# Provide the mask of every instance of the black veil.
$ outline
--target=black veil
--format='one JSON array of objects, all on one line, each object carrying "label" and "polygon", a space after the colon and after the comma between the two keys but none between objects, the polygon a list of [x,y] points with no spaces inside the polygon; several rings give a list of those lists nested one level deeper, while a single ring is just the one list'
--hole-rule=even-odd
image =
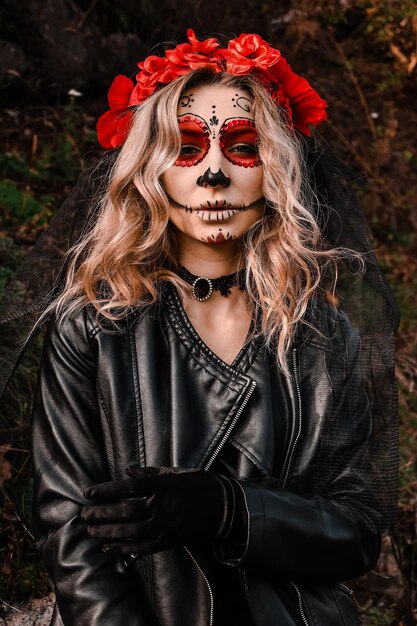
[{"label": "black veil", "polygon": [[[399,321],[399,313],[392,293],[377,262],[370,240],[366,218],[351,189],[352,172],[332,155],[311,139],[303,139],[302,143],[306,164],[306,173],[318,199],[315,209],[326,242],[331,246],[341,246],[364,254],[364,272],[359,275],[355,260],[345,262],[341,270],[337,288],[338,305],[347,315],[352,323],[359,331],[361,339],[361,364],[363,379],[369,400],[373,422],[373,429],[369,451],[374,491],[384,518],[383,526],[392,529],[396,522],[398,458],[398,406],[394,372],[394,337]],[[94,222],[97,200],[106,186],[117,152],[113,151],[105,155],[97,165],[83,173],[74,189],[25,259],[16,275],[11,281],[0,304],[0,336],[3,347],[0,358],[0,397],[12,378],[21,359],[27,350],[38,329],[37,323],[47,307],[63,288],[66,271],[65,253]],[[3,420],[0,414],[0,429]]]}]

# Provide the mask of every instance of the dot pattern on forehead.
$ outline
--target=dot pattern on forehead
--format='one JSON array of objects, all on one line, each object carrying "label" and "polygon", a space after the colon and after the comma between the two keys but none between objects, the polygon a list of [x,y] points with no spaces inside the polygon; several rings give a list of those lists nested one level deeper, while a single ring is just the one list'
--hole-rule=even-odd
[{"label": "dot pattern on forehead", "polygon": [[212,133],[213,139],[216,138],[216,131],[215,126],[219,125],[219,120],[216,115],[216,106],[214,103],[212,106],[212,116],[209,121],[210,126],[212,126]]},{"label": "dot pattern on forehead", "polygon": [[185,107],[191,108],[192,104],[190,103],[194,102],[193,93],[188,94],[190,95],[184,95],[180,97],[179,102],[179,106],[183,108],[187,108]]},{"label": "dot pattern on forehead", "polygon": [[249,113],[251,111],[252,101],[246,96],[240,95],[237,93],[235,93],[235,98],[232,98],[232,102],[234,102],[233,106],[234,108],[238,107],[245,111]]}]

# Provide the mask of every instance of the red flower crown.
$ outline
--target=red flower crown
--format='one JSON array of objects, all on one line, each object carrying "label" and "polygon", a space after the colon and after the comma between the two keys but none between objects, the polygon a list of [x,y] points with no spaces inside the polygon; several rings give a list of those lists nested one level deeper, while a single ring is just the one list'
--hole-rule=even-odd
[{"label": "red flower crown", "polygon": [[104,148],[116,148],[125,142],[132,121],[133,107],[141,104],[161,86],[170,83],[179,77],[198,69],[209,68],[216,73],[226,72],[232,75],[241,76],[250,74],[257,77],[264,85],[277,105],[284,108],[287,114],[289,125],[307,135],[311,134],[311,128],[318,125],[327,118],[327,104],[310,85],[308,81],[294,73],[279,51],[272,47],[257,34],[242,34],[237,38],[230,40],[227,48],[221,48],[220,42],[213,37],[200,42],[191,28],[187,30],[188,43],[183,43],[170,50],[166,50],[165,57],[151,55],[137,65],[141,69],[136,76],[137,84],[124,75],[117,75],[109,89],[108,98],[110,109],[99,118],[97,125],[98,140]]}]

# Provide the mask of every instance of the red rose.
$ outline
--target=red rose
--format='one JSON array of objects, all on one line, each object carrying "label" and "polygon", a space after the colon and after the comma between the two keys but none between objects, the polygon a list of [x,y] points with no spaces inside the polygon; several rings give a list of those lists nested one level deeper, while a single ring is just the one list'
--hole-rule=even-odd
[{"label": "red rose", "polygon": [[237,38],[230,40],[227,49],[222,49],[221,52],[227,63],[226,68],[228,73],[236,75],[242,75],[247,74],[256,69],[265,70],[277,63],[281,56],[279,50],[273,48],[257,34],[242,34]]},{"label": "red rose", "polygon": [[151,55],[142,62],[137,64],[141,71],[135,76],[138,82],[131,96],[130,101],[131,106],[140,104],[150,96],[158,88],[159,84],[168,84],[186,72],[182,68],[174,66],[166,57],[161,58],[155,55]]},{"label": "red rose", "polygon": [[277,89],[273,91],[273,96],[275,100],[278,96],[278,102],[281,106],[285,106],[284,102],[287,101],[287,108],[295,128],[307,135],[311,134],[311,126],[316,126],[327,119],[327,114],[326,109],[328,105],[311,86],[306,79],[299,76],[292,71],[290,65],[281,57],[278,63],[269,71],[269,75],[272,82],[277,84]]},{"label": "red rose", "polygon": [[142,104],[148,97],[154,93],[160,84],[169,84],[179,77],[197,69],[210,68],[216,72],[227,72],[233,75],[254,75],[262,82],[276,103],[286,110],[290,124],[306,135],[310,135],[312,126],[316,126],[327,118],[327,104],[310,85],[308,81],[294,73],[279,51],[273,48],[257,34],[243,34],[230,41],[227,49],[220,49],[220,43],[214,37],[199,42],[192,29],[187,30],[188,43],[180,44],[173,50],[167,50],[163,58],[151,55],[138,64],[137,85],[127,76],[120,75],[115,78],[110,88],[108,96],[110,110],[100,117],[97,124],[98,139],[104,148],[114,148],[124,143],[132,121],[132,107]]},{"label": "red rose", "polygon": [[224,71],[221,65],[223,58],[218,52],[220,44],[216,38],[209,38],[203,41],[199,41],[192,29],[187,29],[187,35],[189,43],[178,44],[174,50],[166,50],[165,54],[168,60],[175,66],[183,69],[182,73],[185,74],[193,70],[204,68],[210,68],[216,72]]},{"label": "red rose", "polygon": [[105,148],[114,148],[121,144],[125,141],[131,121],[132,113],[128,110],[130,98],[134,88],[134,84],[131,79],[123,75],[118,75],[115,78],[108,92],[108,99],[110,110],[103,114],[99,119],[96,127],[100,144]]},{"label": "red rose", "polygon": [[151,55],[142,62],[138,63],[138,67],[142,70],[135,76],[138,82],[149,87],[155,85],[158,83],[167,83],[171,82],[180,75],[175,69],[170,61],[164,57],[162,58],[155,55]]}]

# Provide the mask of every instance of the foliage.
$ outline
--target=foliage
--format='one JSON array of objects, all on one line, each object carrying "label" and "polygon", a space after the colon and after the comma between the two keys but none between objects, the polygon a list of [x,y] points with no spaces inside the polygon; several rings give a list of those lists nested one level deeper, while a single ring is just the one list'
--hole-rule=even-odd
[{"label": "foliage", "polygon": [[370,601],[366,607],[364,607],[362,614],[362,618],[366,620],[365,623],[362,619],[362,624],[366,624],[366,626],[392,626],[393,622],[395,619],[395,609],[391,607],[387,608],[382,608],[376,607],[372,605],[372,601]]},{"label": "foliage", "polygon": [[[5,491],[3,495],[5,501],[2,503],[3,537],[7,537],[7,543],[3,540],[0,545],[2,550],[7,552],[0,568],[1,575],[0,582],[0,597],[6,598],[12,603],[29,598],[33,595],[37,597],[45,595],[49,592],[48,575],[35,546],[32,534],[29,529],[30,521],[31,481],[20,484],[20,489],[24,488],[23,492],[19,494],[17,489],[14,493],[14,501],[10,499]],[[16,501],[20,501],[20,506],[16,505]]]},{"label": "foliage", "polygon": [[[400,305],[402,318],[398,340],[397,373],[400,391],[400,435],[401,439],[399,524],[392,557],[399,567],[401,582],[395,582],[389,571],[384,574],[391,577],[382,591],[371,574],[357,583],[355,592],[362,607],[362,626],[411,626],[417,618],[417,540],[415,527],[417,478],[417,400],[415,386],[417,367],[417,322],[415,317],[417,282],[417,214],[415,200],[417,193],[417,154],[412,130],[417,126],[417,117],[412,98],[416,84],[416,55],[417,9],[414,0],[339,0],[335,2],[300,0],[231,2],[162,0],[158,5],[150,0],[128,0],[121,5],[110,0],[75,0],[68,4],[72,21],[66,29],[85,34],[83,41],[95,36],[101,54],[117,34],[119,42],[133,35],[142,46],[129,61],[131,69],[121,66],[118,71],[128,73],[157,41],[171,41],[182,37],[187,25],[199,32],[232,33],[255,30],[284,52],[294,69],[301,72],[329,102],[329,121],[320,137],[357,170],[366,173],[356,191],[367,212],[371,224],[374,243]],[[33,41],[14,18],[16,0],[5,0],[0,8],[0,36],[23,47],[26,57],[23,71],[5,76],[9,105],[0,111],[2,148],[0,168],[3,174],[0,184],[0,293],[26,251],[32,245],[52,216],[54,208],[67,196],[80,170],[99,156],[94,130],[95,118],[106,109],[103,89],[96,95],[86,68],[78,68],[79,79],[89,97],[68,96],[67,84],[54,75],[46,85],[33,70],[42,62],[42,54],[33,57],[26,46]],[[48,592],[47,578],[32,541],[29,508],[31,496],[28,416],[42,341],[41,336],[19,369],[17,379],[0,407],[0,437],[9,447],[0,449],[0,516],[3,526],[0,535],[1,579],[0,596],[13,603]],[[93,70],[103,76],[106,69],[98,65]],[[109,73],[102,84],[109,84],[114,75]],[[57,0],[57,8],[68,0]],[[12,24],[6,34],[5,23]]]}]

